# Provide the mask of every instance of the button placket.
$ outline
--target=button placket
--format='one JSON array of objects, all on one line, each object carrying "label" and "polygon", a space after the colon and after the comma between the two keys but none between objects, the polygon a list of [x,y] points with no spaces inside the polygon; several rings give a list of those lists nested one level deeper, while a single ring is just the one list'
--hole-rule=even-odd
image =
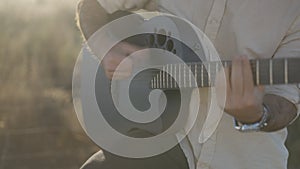
[{"label": "button placket", "polygon": [[217,36],[218,31],[221,25],[221,21],[223,17],[225,10],[227,0],[215,0],[209,16],[207,22],[204,32],[210,39],[213,43],[214,42]]}]

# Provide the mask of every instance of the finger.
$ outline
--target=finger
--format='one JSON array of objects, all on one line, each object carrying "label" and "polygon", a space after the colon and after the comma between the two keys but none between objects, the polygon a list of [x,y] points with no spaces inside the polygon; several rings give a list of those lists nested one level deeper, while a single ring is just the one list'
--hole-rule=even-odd
[{"label": "finger", "polygon": [[226,67],[228,68],[224,68],[219,71],[216,77],[216,82],[215,80],[216,88],[220,89],[225,90],[228,92],[232,91],[231,90],[230,79],[230,68]]},{"label": "finger", "polygon": [[226,90],[226,84],[227,86],[226,81],[226,76],[227,75],[223,74],[224,69],[222,69],[217,73],[215,81],[215,86],[217,94],[220,94],[222,91]]},{"label": "finger", "polygon": [[230,107],[231,102],[232,90],[230,83],[230,68],[225,68],[224,70],[226,78],[226,95],[225,100],[226,98],[225,107],[226,108]]},{"label": "finger", "polygon": [[120,64],[116,65],[116,71],[119,72],[125,72],[127,75],[127,73],[131,73],[133,67],[133,63],[131,58],[127,58],[123,60]]},{"label": "finger", "polygon": [[231,84],[232,94],[236,96],[241,96],[243,93],[243,85],[242,62],[240,57],[235,57],[232,63],[231,76],[230,83],[231,81]]},{"label": "finger", "polygon": [[243,86],[244,90],[244,96],[248,96],[253,95],[254,90],[254,86],[253,77],[251,66],[249,61],[247,57],[242,57],[243,69],[243,74],[244,84],[243,82],[244,88]]},{"label": "finger", "polygon": [[111,72],[122,72],[131,73],[132,71],[132,66],[133,68],[132,62],[128,61],[127,62],[127,58],[123,63],[119,64],[107,64],[104,68],[106,71]]},{"label": "finger", "polygon": [[108,70],[114,72],[114,76],[116,76],[116,79],[122,79],[127,78],[131,75],[133,66],[132,60],[129,58],[127,58],[123,60],[120,64],[115,64],[111,66],[112,70]]},{"label": "finger", "polygon": [[120,80],[125,79],[129,77],[131,74],[126,72],[109,71],[105,71],[105,73],[108,79],[113,80],[111,79]]},{"label": "finger", "polygon": [[108,65],[106,64],[113,65],[119,65],[123,60],[127,58],[128,57],[123,54],[121,54],[116,51],[112,51],[108,53],[103,60],[104,65]]},{"label": "finger", "polygon": [[[104,58],[101,63],[103,66],[106,73],[106,76],[111,79],[116,71],[120,73],[117,74],[123,78],[124,77],[122,76],[127,77],[131,74],[133,66],[133,64],[131,58],[128,57],[123,54],[122,54],[115,49],[116,50],[111,50]],[[118,49],[120,49],[119,47]]]},{"label": "finger", "polygon": [[228,103],[228,94],[230,94],[230,84],[229,80],[230,72],[229,68],[222,68],[218,73],[216,77],[215,85],[216,89],[218,102],[220,107],[223,108],[225,108]]},{"label": "finger", "polygon": [[264,92],[265,88],[263,85],[261,85],[257,86],[257,87],[260,92]]},{"label": "finger", "polygon": [[111,58],[106,58],[104,59],[103,59],[101,63],[105,71],[106,71],[110,72],[115,70],[115,64],[113,63],[113,59]]},{"label": "finger", "polygon": [[112,63],[116,65],[118,65],[126,59],[127,59],[127,56],[126,56],[122,54],[119,54],[112,56],[111,64]]},{"label": "finger", "polygon": [[120,48],[123,54],[125,54],[127,56],[133,53],[142,49],[142,48],[135,45],[133,45],[129,43],[125,42],[121,42],[119,45]]},{"label": "finger", "polygon": [[226,79],[226,89],[227,93],[230,93],[232,89],[231,90],[230,79],[230,69],[229,68],[225,68],[224,70]]},{"label": "finger", "polygon": [[131,74],[130,73],[122,72],[114,72],[112,79],[118,80],[122,80],[128,78]]}]

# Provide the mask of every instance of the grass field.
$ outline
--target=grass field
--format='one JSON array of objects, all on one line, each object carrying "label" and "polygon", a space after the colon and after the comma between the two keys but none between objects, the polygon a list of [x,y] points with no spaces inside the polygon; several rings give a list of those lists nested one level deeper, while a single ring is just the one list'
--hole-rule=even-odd
[{"label": "grass field", "polygon": [[[81,48],[81,39],[80,34],[76,27],[75,20],[75,13],[76,1],[72,0],[16,0],[12,1],[0,0],[0,117],[0,169],[12,169],[17,168],[24,169],[55,168],[66,169],[77,168],[93,153],[98,149],[83,132],[76,118],[73,108],[71,94],[72,71],[78,54]],[[289,169],[300,169],[300,120],[297,120],[295,124],[289,127],[290,134],[287,143],[290,152]]]}]

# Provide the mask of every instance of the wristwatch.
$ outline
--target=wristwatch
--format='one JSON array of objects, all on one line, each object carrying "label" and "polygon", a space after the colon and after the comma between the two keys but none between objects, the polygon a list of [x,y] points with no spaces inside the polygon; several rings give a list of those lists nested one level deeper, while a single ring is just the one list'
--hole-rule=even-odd
[{"label": "wristwatch", "polygon": [[260,121],[252,124],[244,124],[240,122],[235,119],[234,120],[235,129],[241,132],[248,132],[261,131],[261,129],[268,126],[268,123],[271,117],[271,116],[270,112],[268,108],[264,103],[263,106],[263,113],[262,117]]}]

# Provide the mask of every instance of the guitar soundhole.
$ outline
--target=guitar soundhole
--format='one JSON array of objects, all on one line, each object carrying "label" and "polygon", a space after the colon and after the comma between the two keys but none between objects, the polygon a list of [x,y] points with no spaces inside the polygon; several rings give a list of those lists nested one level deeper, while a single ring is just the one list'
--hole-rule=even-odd
[{"label": "guitar soundhole", "polygon": [[155,40],[155,36],[151,34],[149,37],[149,44],[150,46],[154,46]]},{"label": "guitar soundhole", "polygon": [[167,45],[167,49],[168,51],[172,51],[174,47],[174,42],[172,40],[168,40]]},{"label": "guitar soundhole", "polygon": [[177,53],[176,49],[175,44],[171,37],[172,33],[170,32],[168,32],[164,29],[159,29],[161,30],[155,29],[155,33],[156,32],[153,36],[153,34],[149,35],[149,40],[148,38],[149,46],[152,47],[161,49],[166,50],[173,53],[173,54],[177,54]]},{"label": "guitar soundhole", "polygon": [[159,46],[164,46],[165,45],[167,40],[166,31],[164,29],[160,29],[157,35],[157,42]]},{"label": "guitar soundhole", "polygon": [[157,42],[159,46],[164,46],[164,44],[165,44],[167,39],[166,35],[158,34],[157,37],[158,42]]},{"label": "guitar soundhole", "polygon": [[175,48],[173,51],[174,54],[177,54],[177,50]]}]

